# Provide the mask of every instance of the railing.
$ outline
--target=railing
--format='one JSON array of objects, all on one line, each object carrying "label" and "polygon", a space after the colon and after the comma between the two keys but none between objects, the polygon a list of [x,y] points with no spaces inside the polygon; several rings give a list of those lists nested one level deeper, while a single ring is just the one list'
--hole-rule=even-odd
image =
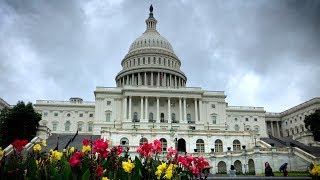
[{"label": "railing", "polygon": [[234,110],[259,110],[264,111],[264,108],[262,107],[256,107],[242,106],[228,106],[227,109]]},{"label": "railing", "polygon": [[[40,138],[38,137],[34,137],[30,142],[23,147],[23,149],[22,153],[25,153],[30,151],[31,148],[31,151],[35,143],[39,142]],[[11,154],[12,152],[13,154],[14,149],[12,145],[11,144],[8,146],[3,150],[5,154],[3,155],[7,156]],[[0,157],[0,161],[2,158],[3,157]]]},{"label": "railing", "polygon": [[38,100],[37,99],[36,104],[68,104],[72,105],[76,104],[91,105],[95,105],[95,102],[86,101],[78,102],[64,101],[48,100]]}]

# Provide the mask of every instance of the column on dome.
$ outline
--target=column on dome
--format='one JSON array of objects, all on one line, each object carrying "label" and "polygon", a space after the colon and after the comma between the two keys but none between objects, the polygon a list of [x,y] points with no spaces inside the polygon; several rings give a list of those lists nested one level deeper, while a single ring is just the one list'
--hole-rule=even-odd
[{"label": "column on dome", "polygon": [[159,110],[159,97],[156,97],[157,101],[157,112],[156,119],[157,117],[156,121],[159,122],[160,122],[160,120],[159,115],[160,117]]},{"label": "column on dome", "polygon": [[170,119],[171,114],[171,110],[170,112],[171,108],[170,97],[168,97],[168,123],[171,123],[171,117]]},{"label": "column on dome", "polygon": [[160,84],[160,72],[158,72],[157,79],[157,85],[159,88]]},{"label": "column on dome", "polygon": [[197,99],[194,99],[195,109],[195,121],[198,121],[198,112],[197,103]]},{"label": "column on dome", "polygon": [[182,78],[178,77],[178,87],[181,87],[181,79]]},{"label": "column on dome", "polygon": [[165,79],[161,82],[163,82],[162,85],[163,86],[167,86],[166,78],[167,80],[166,75],[168,73],[164,73],[164,77],[162,78]]},{"label": "column on dome", "polygon": [[138,71],[138,85],[141,85],[142,84],[141,79],[141,75]]},{"label": "column on dome", "polygon": [[132,112],[131,114],[132,106],[132,96],[129,96],[129,110],[128,117],[129,121],[132,121]]},{"label": "column on dome", "polygon": [[153,73],[155,72],[151,72],[151,86],[154,86]]},{"label": "column on dome", "polygon": [[180,124],[182,121],[182,105],[181,98],[179,98],[179,112]]},{"label": "column on dome", "polygon": [[177,76],[175,74],[174,79],[174,87],[177,87]]},{"label": "column on dome", "polygon": [[142,122],[144,120],[143,115],[143,108],[144,110],[143,102],[143,98],[145,97],[141,96],[141,107],[140,118],[140,122]]},{"label": "column on dome", "polygon": [[123,121],[126,121],[127,119],[127,97],[125,97],[127,96],[123,97]]},{"label": "column on dome", "polygon": [[145,118],[147,122],[148,120],[148,97],[145,97]]},{"label": "column on dome", "polygon": [[184,105],[183,109],[184,107],[184,113],[183,111],[184,115],[184,120],[187,120],[186,107],[186,98],[183,98],[183,103],[184,101],[183,107]]},{"label": "column on dome", "polygon": [[270,121],[271,127],[271,135],[274,136],[273,122],[274,121]]},{"label": "column on dome", "polygon": [[199,99],[199,117],[200,119],[198,120],[203,122],[203,120],[202,117],[203,119],[202,115],[203,117],[202,110],[202,99]]},{"label": "column on dome", "polygon": [[172,87],[173,86],[172,79],[172,74],[170,74],[169,79],[169,86]]},{"label": "column on dome", "polygon": [[134,85],[134,73],[132,73],[131,76],[131,85]]},{"label": "column on dome", "polygon": [[147,74],[148,73],[144,72],[144,85],[147,86],[148,85],[147,80]]}]

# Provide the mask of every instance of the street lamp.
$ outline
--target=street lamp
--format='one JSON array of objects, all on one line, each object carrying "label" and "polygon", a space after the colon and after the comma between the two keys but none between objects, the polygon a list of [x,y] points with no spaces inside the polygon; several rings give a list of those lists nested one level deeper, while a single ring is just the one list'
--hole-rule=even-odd
[{"label": "street lamp", "polygon": [[153,128],[154,128],[154,124],[155,120],[152,120],[153,124]]}]

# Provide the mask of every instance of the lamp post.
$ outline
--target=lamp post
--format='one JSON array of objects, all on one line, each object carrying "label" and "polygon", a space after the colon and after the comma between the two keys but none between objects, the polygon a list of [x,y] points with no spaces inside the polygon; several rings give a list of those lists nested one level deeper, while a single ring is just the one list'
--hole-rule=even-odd
[{"label": "lamp post", "polygon": [[153,130],[154,128],[154,124],[155,120],[152,120],[153,124]]},{"label": "lamp post", "polygon": [[136,128],[135,125],[135,121],[137,120],[133,119],[134,125],[134,129]]},{"label": "lamp post", "polygon": [[115,119],[114,121],[114,129],[115,127]]}]

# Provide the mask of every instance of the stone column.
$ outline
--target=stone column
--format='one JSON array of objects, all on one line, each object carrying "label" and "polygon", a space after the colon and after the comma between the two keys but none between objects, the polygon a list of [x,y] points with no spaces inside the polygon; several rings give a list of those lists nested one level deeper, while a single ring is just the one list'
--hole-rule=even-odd
[{"label": "stone column", "polygon": [[174,76],[174,86],[177,87],[177,76]]},{"label": "stone column", "polygon": [[140,115],[141,113],[140,118],[140,122],[143,121],[144,117],[143,119],[143,106],[144,108],[143,103],[143,98],[141,95],[141,111]]},{"label": "stone column", "polygon": [[172,75],[170,73],[169,80],[169,86],[171,87],[173,85],[172,80]]},{"label": "stone column", "polygon": [[181,87],[181,79],[182,78],[178,77],[178,87]]},{"label": "stone column", "polygon": [[159,122],[160,122],[160,120],[159,115],[160,117],[159,110],[159,97],[156,97],[157,101],[157,113],[156,117],[157,117],[156,121]]},{"label": "stone column", "polygon": [[144,85],[147,86],[148,85],[147,80],[147,75],[145,71],[144,76]]},{"label": "stone column", "polygon": [[202,99],[199,99],[199,117],[200,119],[198,120],[204,122],[202,118],[202,114],[203,116],[202,111]]},{"label": "stone column", "polygon": [[151,74],[151,86],[154,86],[153,73],[152,71]]},{"label": "stone column", "polygon": [[131,85],[135,85],[134,82],[134,74],[133,72],[131,79]]},{"label": "stone column", "polygon": [[277,128],[278,137],[280,137],[280,135],[279,122],[277,121],[276,120]]},{"label": "stone column", "polygon": [[123,97],[123,121],[126,121],[127,119],[127,97],[125,97],[127,96]]},{"label": "stone column", "polygon": [[138,85],[141,85],[141,76],[139,72],[138,75]]},{"label": "stone column", "polygon": [[194,99],[195,109],[195,121],[198,121],[198,112],[197,103],[197,99]]},{"label": "stone column", "polygon": [[182,105],[181,98],[179,98],[179,112],[180,124],[182,121]]},{"label": "stone column", "polygon": [[133,97],[129,96],[129,110],[128,117],[129,121],[132,121],[132,115],[131,111],[132,107],[132,98]]},{"label": "stone column", "polygon": [[271,127],[271,132],[272,136],[274,136],[273,123],[273,121],[270,121]]},{"label": "stone column", "polygon": [[171,111],[170,113],[171,107],[170,98],[168,98],[168,123],[172,122],[171,121],[171,117],[170,119],[171,115]]},{"label": "stone column", "polygon": [[157,85],[159,88],[160,84],[160,72],[158,72],[157,79]]},{"label": "stone column", "polygon": [[167,82],[166,73],[164,73],[163,77],[164,75],[163,79],[162,83],[163,81],[163,86],[167,86]]},{"label": "stone column", "polygon": [[184,100],[184,120],[187,120],[186,105],[186,98],[182,99]]},{"label": "stone column", "polygon": [[148,122],[149,117],[148,119],[148,97],[145,97],[145,118]]}]

